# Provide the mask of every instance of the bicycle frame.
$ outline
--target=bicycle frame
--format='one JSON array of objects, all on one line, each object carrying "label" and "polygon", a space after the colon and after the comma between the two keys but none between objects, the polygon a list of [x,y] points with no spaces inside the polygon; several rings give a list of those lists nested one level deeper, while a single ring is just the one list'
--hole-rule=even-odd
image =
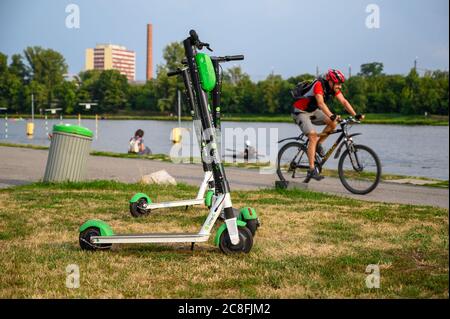
[{"label": "bicycle frame", "polygon": [[[327,136],[341,133],[335,142],[332,146],[327,152],[323,158],[317,157],[315,158],[317,159],[319,158],[318,165],[322,168],[327,161],[335,150],[337,149],[336,153],[334,157],[336,159],[338,158],[345,144],[346,149],[350,149],[352,144],[353,144],[352,137],[362,135],[362,133],[358,133],[348,134],[347,130],[347,126],[349,122],[348,120],[345,120],[340,123],[341,128],[329,133],[321,133],[320,136]],[[304,135],[303,133],[297,137],[293,137],[280,140],[278,143],[281,143],[287,140],[291,140],[302,141],[306,149],[308,147],[309,139],[304,140]],[[310,168],[309,167],[304,168]]]},{"label": "bicycle frame", "polygon": [[321,168],[327,161],[336,148],[339,146],[334,157],[336,159],[338,158],[341,152],[343,146],[345,145],[346,148],[350,150],[351,146],[353,143],[352,137],[359,135],[362,135],[362,133],[358,133],[348,134],[347,129],[348,122],[346,121],[341,124],[341,128],[325,135],[327,136],[335,134],[341,133],[333,145],[327,152],[319,164]]}]

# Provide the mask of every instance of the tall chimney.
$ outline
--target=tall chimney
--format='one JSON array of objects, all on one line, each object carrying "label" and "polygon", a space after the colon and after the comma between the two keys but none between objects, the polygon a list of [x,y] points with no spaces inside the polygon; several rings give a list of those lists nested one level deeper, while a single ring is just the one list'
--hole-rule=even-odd
[{"label": "tall chimney", "polygon": [[151,80],[152,78],[153,71],[152,62],[152,24],[147,24],[147,59],[146,76],[146,80]]}]

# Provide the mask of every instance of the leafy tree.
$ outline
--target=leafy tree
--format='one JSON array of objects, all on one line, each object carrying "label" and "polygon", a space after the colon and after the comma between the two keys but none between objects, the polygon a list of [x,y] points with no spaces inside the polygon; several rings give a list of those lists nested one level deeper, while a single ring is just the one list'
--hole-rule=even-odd
[{"label": "leafy tree", "polygon": [[293,89],[298,83],[302,82],[307,81],[313,81],[315,78],[315,76],[311,74],[303,74],[301,75],[300,75],[288,78],[287,81],[291,86]]},{"label": "leafy tree", "polygon": [[28,91],[27,98],[32,94],[34,95],[34,100],[35,108],[36,110],[41,109],[47,108],[48,106],[47,101],[48,103],[48,98],[47,94],[48,92],[45,86],[42,84],[36,81],[32,80],[27,87]]},{"label": "leafy tree", "polygon": [[254,94],[256,87],[254,83],[251,80],[248,74],[244,73],[240,67],[234,67],[224,70],[222,82],[222,93],[221,104],[223,113],[239,113],[254,112]]},{"label": "leafy tree", "polygon": [[58,52],[51,49],[44,49],[38,46],[33,47],[28,47],[23,51],[28,64],[28,72],[30,75],[31,79],[45,86],[48,106],[52,103],[55,93],[55,88],[64,81],[64,75],[67,74],[68,67],[63,56]]},{"label": "leafy tree", "polygon": [[177,79],[174,77],[168,77],[166,72],[163,71],[158,73],[155,86],[156,86],[156,97],[157,111],[165,113],[169,112],[171,113],[175,112],[175,108],[177,100],[177,88],[178,90]]},{"label": "leafy tree", "polygon": [[[160,112],[168,112],[172,113],[176,112],[177,98],[177,91],[184,92],[184,86],[182,78],[178,76],[170,77],[167,76],[167,72],[175,70],[182,67],[182,63],[181,62],[184,57],[184,48],[181,42],[173,42],[166,46],[163,51],[163,56],[166,62],[166,65],[158,65],[157,70],[157,77],[154,85],[156,101],[156,109]],[[182,108],[183,112],[189,112],[188,107],[185,102]]]},{"label": "leafy tree", "polygon": [[[101,71],[97,70],[87,70],[89,71],[80,72],[78,77],[80,81],[77,92],[77,98],[79,102],[95,102],[97,99],[96,92],[96,88],[98,81],[100,77]],[[76,108],[76,110],[78,113],[81,109]]]},{"label": "leafy tree", "polygon": [[7,61],[8,56],[0,52],[0,75],[2,75],[8,70]]},{"label": "leafy tree", "polygon": [[248,80],[250,79],[249,75],[243,72],[240,66],[236,66],[238,67],[232,67],[226,70],[225,74],[225,78],[224,81],[229,83],[233,85],[237,85],[239,83],[244,80]]},{"label": "leafy tree", "polygon": [[55,96],[60,104],[59,106],[63,108],[63,112],[67,114],[72,114],[77,107],[78,98],[77,100],[77,84],[73,81],[65,81],[56,86],[55,91]]},{"label": "leafy tree", "polygon": [[367,82],[365,78],[360,76],[355,76],[350,78],[349,78],[344,87],[343,93],[347,98],[351,98],[351,102],[357,110],[357,112],[364,113],[367,109],[367,102],[368,104],[367,97],[366,93],[368,89]]},{"label": "leafy tree", "polygon": [[139,110],[144,110],[150,112],[156,112],[157,110],[156,105],[157,107],[156,90],[156,80],[150,80],[144,85],[138,85],[130,86],[129,95],[130,104],[132,109]]},{"label": "leafy tree", "polygon": [[[95,102],[99,104],[97,108],[98,112],[116,112],[120,110],[140,110],[148,112],[176,113],[177,90],[185,91],[181,77],[168,77],[167,72],[183,66],[180,63],[184,56],[184,50],[181,43],[173,42],[165,47],[163,53],[165,64],[157,66],[157,77],[143,85],[129,85],[125,76],[114,70],[103,71],[97,70],[81,72],[75,81],[65,81],[64,76],[67,72],[67,65],[62,55],[54,50],[37,47],[29,47],[24,50],[25,59],[19,54],[14,54],[9,65],[7,56],[0,52],[0,106],[16,112],[29,112],[32,93],[37,109],[48,107],[51,102],[57,100],[66,113],[81,112],[80,102]],[[448,115],[449,89],[449,71],[428,71],[421,77],[414,69],[407,75],[383,75],[383,64],[379,62],[361,64],[361,72],[347,81],[343,88],[343,93],[359,112],[373,112],[415,114],[431,113]],[[278,75],[271,74],[264,80],[256,83],[239,67],[234,67],[224,71],[221,106],[224,113],[244,113],[261,114],[290,113],[293,102],[289,92],[299,82],[316,78],[310,74],[303,74],[285,79]],[[343,108],[333,99],[328,105],[336,112],[342,112]],[[188,104],[184,103],[182,111],[186,114],[190,112]]]},{"label": "leafy tree", "polygon": [[0,107],[5,108],[3,107],[8,107],[8,87],[7,78],[9,71],[8,73],[7,60],[7,56],[4,54],[0,52]]},{"label": "leafy tree", "polygon": [[367,77],[373,77],[377,76],[382,75],[383,69],[384,68],[383,63],[375,62],[371,63],[361,64],[361,70],[359,74],[359,75]]},{"label": "leafy tree", "polygon": [[20,111],[20,108],[23,97],[23,90],[22,81],[20,77],[10,71],[10,69],[7,64],[7,57],[4,53],[0,53],[0,107],[8,109],[8,112],[14,111],[16,112]]},{"label": "leafy tree", "polygon": [[279,113],[282,109],[282,104],[280,98],[280,93],[284,92],[283,81],[280,75],[275,75],[271,74],[265,79],[267,80],[262,81],[257,84],[257,98],[260,102],[262,107],[262,111],[266,113]]},{"label": "leafy tree", "polygon": [[403,96],[406,100],[402,100],[402,106],[401,111],[405,114],[423,114],[419,109],[418,101],[417,96],[418,98],[418,92],[420,85],[420,79],[418,74],[415,69],[411,69],[410,73],[409,73],[405,79],[406,83],[404,90],[402,90]]},{"label": "leafy tree", "polygon": [[98,107],[100,112],[109,113],[116,113],[119,109],[123,109],[127,106],[128,100],[127,101],[129,87],[127,79],[125,75],[120,74],[120,72],[116,70],[104,70],[100,75],[97,81],[94,86],[94,99],[98,101]]},{"label": "leafy tree", "polygon": [[166,71],[170,71],[178,69],[177,68],[182,66],[181,62],[184,57],[184,48],[182,43],[180,42],[172,42],[163,49],[163,58],[164,58],[166,62],[165,66],[164,66]]},{"label": "leafy tree", "polygon": [[9,67],[9,72],[14,75],[21,79],[24,83],[28,81],[29,75],[27,68],[25,64],[21,55],[19,54],[15,54],[11,56],[12,61]]}]

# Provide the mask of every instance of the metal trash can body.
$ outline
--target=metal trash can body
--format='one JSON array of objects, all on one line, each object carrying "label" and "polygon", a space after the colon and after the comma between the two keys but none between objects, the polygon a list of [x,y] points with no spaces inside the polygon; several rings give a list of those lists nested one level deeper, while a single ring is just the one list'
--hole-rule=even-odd
[{"label": "metal trash can body", "polygon": [[80,126],[67,124],[54,125],[44,178],[44,182],[82,181],[84,178],[84,174],[92,140],[93,133],[88,129]]}]

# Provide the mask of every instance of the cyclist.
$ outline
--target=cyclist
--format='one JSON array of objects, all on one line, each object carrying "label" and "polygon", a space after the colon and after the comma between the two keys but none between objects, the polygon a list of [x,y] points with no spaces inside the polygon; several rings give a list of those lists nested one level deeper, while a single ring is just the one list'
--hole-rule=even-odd
[{"label": "cyclist", "polygon": [[313,124],[318,125],[327,125],[321,133],[330,133],[335,129],[340,118],[339,116],[331,112],[326,103],[328,102],[330,98],[335,97],[344,107],[349,114],[359,120],[364,119],[364,115],[355,113],[354,109],[341,92],[342,85],[345,81],[345,77],[341,71],[334,69],[329,69],[324,77],[320,77],[315,80],[304,89],[304,94],[292,104],[294,108],[292,114],[295,121],[300,127],[302,131],[309,139],[309,143],[307,152],[309,164],[309,169],[304,182],[308,183],[311,178],[319,181],[323,179],[315,165],[315,155],[316,151],[321,157],[325,157],[325,151],[322,144],[328,136],[325,134],[319,137],[317,132],[314,128]]}]

